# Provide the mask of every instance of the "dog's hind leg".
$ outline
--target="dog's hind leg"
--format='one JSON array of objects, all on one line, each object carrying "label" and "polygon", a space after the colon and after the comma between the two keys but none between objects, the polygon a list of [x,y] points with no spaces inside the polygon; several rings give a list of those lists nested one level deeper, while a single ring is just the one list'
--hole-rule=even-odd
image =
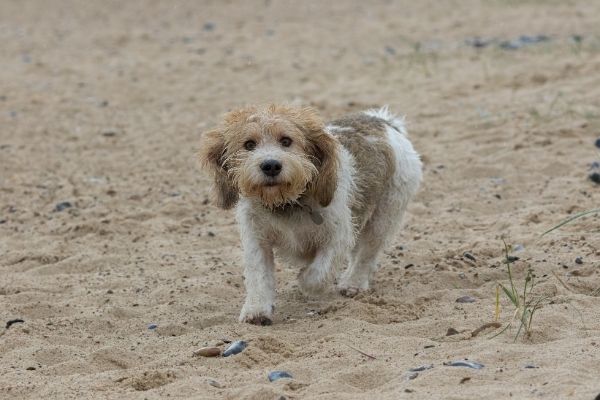
[{"label": "dog's hind leg", "polygon": [[372,276],[377,269],[377,259],[384,248],[393,238],[398,230],[408,202],[398,196],[388,193],[380,199],[374,212],[358,236],[348,268],[343,274],[338,285],[338,289],[342,295],[352,297],[362,290],[368,289]]}]

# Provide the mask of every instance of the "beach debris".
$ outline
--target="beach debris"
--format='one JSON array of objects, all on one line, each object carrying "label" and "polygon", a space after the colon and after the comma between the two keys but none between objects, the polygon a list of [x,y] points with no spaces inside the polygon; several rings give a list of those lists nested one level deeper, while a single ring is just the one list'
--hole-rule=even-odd
[{"label": "beach debris", "polygon": [[530,364],[526,364],[525,363],[524,368],[528,369],[532,369],[539,368],[539,367],[533,364],[529,363]]},{"label": "beach debris", "polygon": [[408,370],[411,372],[421,372],[430,369],[431,369],[435,366],[432,364],[426,364],[417,367],[411,368]]},{"label": "beach debris", "polygon": [[411,372],[413,373],[409,373],[406,378],[408,379],[406,380],[412,380],[417,378],[419,374],[418,372]]},{"label": "beach debris", "polygon": [[464,252],[463,254],[463,258],[464,257],[474,262],[476,261],[476,259],[472,254],[468,252]]},{"label": "beach debris", "polygon": [[581,257],[577,257],[576,256],[575,263],[580,265],[583,264],[583,258]]},{"label": "beach debris", "polygon": [[289,372],[281,370],[275,370],[277,371],[273,371],[269,372],[268,376],[269,382],[273,382],[280,379],[285,378],[293,379],[293,377]]},{"label": "beach debris", "polygon": [[465,40],[465,44],[475,48],[482,48],[486,47],[492,43],[494,39],[487,39],[479,37],[473,37],[475,38],[470,38]]},{"label": "beach debris", "polygon": [[524,251],[525,247],[521,244],[517,244],[513,246],[512,250],[515,252],[519,252]]},{"label": "beach debris", "polygon": [[466,367],[474,369],[480,369],[484,368],[484,365],[480,363],[466,360],[459,360],[455,361],[445,362],[442,364],[446,366],[459,367]]},{"label": "beach debris", "polygon": [[594,172],[590,174],[588,176],[591,181],[597,184],[600,184],[600,173],[598,172]]},{"label": "beach debris", "polygon": [[14,324],[18,323],[22,323],[26,322],[22,319],[14,319],[7,321],[6,326],[5,328],[8,329]]},{"label": "beach debris", "polygon": [[523,47],[531,45],[549,41],[550,37],[543,35],[530,36],[526,35],[522,35],[515,39],[502,41],[498,44],[500,48],[506,50],[517,50]]},{"label": "beach debris", "polygon": [[503,261],[504,264],[515,262],[519,260],[520,258],[516,256],[510,256],[510,255],[506,257],[505,258]]},{"label": "beach debris", "polygon": [[501,327],[502,326],[501,323],[497,322],[490,322],[492,323],[487,323],[476,329],[471,333],[471,337],[475,337],[480,333],[485,330],[490,328],[494,328],[496,329]]},{"label": "beach debris", "polygon": [[376,357],[366,353],[358,349],[347,344],[345,345],[351,349],[356,351],[362,355],[374,360],[378,359]]},{"label": "beach debris", "polygon": [[212,31],[216,28],[216,24],[213,22],[205,22],[203,26],[203,30],[206,31]]},{"label": "beach debris", "polygon": [[229,356],[238,354],[242,352],[247,346],[247,342],[240,340],[234,342],[222,353],[223,357],[227,357]]},{"label": "beach debris", "polygon": [[207,379],[207,383],[212,386],[216,388],[223,388],[223,386],[217,381],[213,379]]},{"label": "beach debris", "polygon": [[596,139],[594,143],[597,148],[600,148],[600,138]]},{"label": "beach debris", "polygon": [[459,331],[454,328],[450,327],[447,331],[446,336],[450,336],[454,335],[459,334]]},{"label": "beach debris", "polygon": [[217,347],[203,347],[193,352],[194,357],[195,356],[208,357],[216,357],[221,355],[221,349]]},{"label": "beach debris", "polygon": [[476,299],[470,296],[466,295],[458,298],[456,300],[457,303],[472,303],[476,302]]},{"label": "beach debris", "polygon": [[54,211],[56,212],[60,212],[68,208],[72,208],[72,204],[70,202],[66,201],[62,202],[61,202],[55,205]]},{"label": "beach debris", "polygon": [[463,384],[468,381],[471,380],[471,377],[463,377],[459,382],[459,384]]},{"label": "beach debris", "polygon": [[117,136],[117,134],[116,130],[106,130],[102,132],[102,136],[107,137],[113,137]]},{"label": "beach debris", "polygon": [[150,330],[154,330],[158,328],[158,325],[154,323],[152,323],[148,325],[148,329]]}]

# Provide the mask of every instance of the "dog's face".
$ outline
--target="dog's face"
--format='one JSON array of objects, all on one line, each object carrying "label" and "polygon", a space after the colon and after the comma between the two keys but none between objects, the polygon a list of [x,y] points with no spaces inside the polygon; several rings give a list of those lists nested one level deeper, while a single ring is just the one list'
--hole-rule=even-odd
[{"label": "dog's face", "polygon": [[204,134],[201,143],[200,157],[203,165],[213,173],[217,204],[224,208],[230,208],[236,203],[239,195],[257,199],[266,207],[272,208],[295,201],[302,195],[312,196],[323,206],[327,206],[331,201],[336,188],[338,163],[337,154],[337,141],[325,131],[322,121],[312,109],[272,105],[264,108],[251,107],[227,113],[222,126]]}]

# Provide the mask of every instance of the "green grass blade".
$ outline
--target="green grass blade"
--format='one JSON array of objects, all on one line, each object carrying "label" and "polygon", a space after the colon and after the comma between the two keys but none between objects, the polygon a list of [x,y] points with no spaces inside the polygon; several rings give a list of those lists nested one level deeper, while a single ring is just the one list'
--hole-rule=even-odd
[{"label": "green grass blade", "polygon": [[591,214],[600,213],[600,208],[598,209],[594,209],[581,212],[563,221],[559,224],[553,227],[546,231],[541,235],[542,237],[551,232],[571,222],[583,217]]}]

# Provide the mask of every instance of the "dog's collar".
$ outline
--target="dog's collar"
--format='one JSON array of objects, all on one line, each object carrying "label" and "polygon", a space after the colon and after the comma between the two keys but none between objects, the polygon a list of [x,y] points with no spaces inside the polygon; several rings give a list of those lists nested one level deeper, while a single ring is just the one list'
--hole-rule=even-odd
[{"label": "dog's collar", "polygon": [[299,201],[287,203],[272,209],[272,212],[280,213],[284,213],[291,212],[296,210],[300,210],[304,211],[308,213],[311,220],[317,225],[321,225],[324,221],[323,217],[319,211],[315,210],[310,206],[306,204],[299,200]]}]

